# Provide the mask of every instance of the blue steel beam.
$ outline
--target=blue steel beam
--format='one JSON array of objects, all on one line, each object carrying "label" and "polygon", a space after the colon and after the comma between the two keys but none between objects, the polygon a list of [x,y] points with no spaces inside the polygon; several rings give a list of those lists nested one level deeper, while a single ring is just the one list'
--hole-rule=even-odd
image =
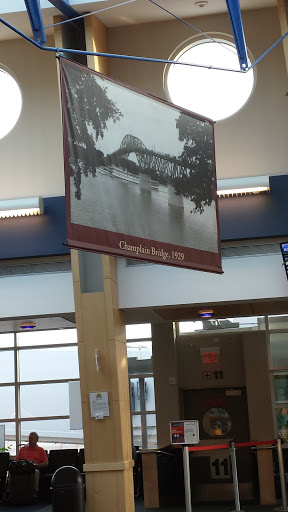
[{"label": "blue steel beam", "polygon": [[66,18],[70,19],[79,16],[78,12],[71,7],[69,3],[69,0],[49,0],[51,4],[55,7],[66,16]]},{"label": "blue steel beam", "polygon": [[226,0],[227,7],[229,15],[233,33],[235,45],[237,50],[241,70],[247,70],[248,66],[248,59],[245,40],[243,27],[242,23],[241,12],[239,2],[239,0]]},{"label": "blue steel beam", "polygon": [[33,34],[34,40],[43,45],[46,41],[46,38],[41,11],[40,4],[39,0],[25,0],[25,3],[29,18]]}]

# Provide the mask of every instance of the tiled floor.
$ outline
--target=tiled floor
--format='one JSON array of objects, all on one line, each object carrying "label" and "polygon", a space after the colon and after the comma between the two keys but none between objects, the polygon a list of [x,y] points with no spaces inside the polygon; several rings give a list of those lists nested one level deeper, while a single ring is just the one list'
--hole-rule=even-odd
[{"label": "tiled floor", "polygon": [[[44,503],[40,503],[36,505],[18,506],[14,506],[3,503],[0,506],[0,512],[53,512],[51,504]],[[217,505],[209,504],[210,505],[192,506],[192,512],[233,512],[235,508],[232,503],[228,504],[226,503],[222,505],[217,502]],[[159,509],[145,509],[143,500],[135,500],[135,512],[185,512],[185,506],[166,506]],[[276,508],[273,506],[244,505],[240,508],[245,512],[273,512]],[[71,512],[77,512],[74,510],[68,509]],[[100,510],[96,512],[101,512]]]}]

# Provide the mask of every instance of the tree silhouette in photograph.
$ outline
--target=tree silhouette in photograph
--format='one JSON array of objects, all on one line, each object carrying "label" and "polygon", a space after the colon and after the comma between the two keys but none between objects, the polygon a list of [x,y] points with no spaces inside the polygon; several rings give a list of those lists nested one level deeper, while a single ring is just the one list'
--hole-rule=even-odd
[{"label": "tree silhouette in photograph", "polygon": [[71,67],[66,77],[67,81],[67,105],[68,135],[70,154],[70,174],[74,181],[75,189],[75,196],[79,201],[82,195],[81,188],[82,174],[86,177],[90,174],[95,178],[97,166],[104,164],[104,154],[99,150],[97,150],[97,142],[99,138],[103,138],[109,119],[114,122],[119,121],[122,115],[115,102],[108,97],[107,86],[101,84],[102,79],[94,74],[86,73],[80,68]]},{"label": "tree silhouette in photograph", "polygon": [[210,206],[214,199],[214,181],[213,158],[212,127],[209,122],[198,120],[180,112],[180,115],[176,122],[176,126],[179,132],[179,140],[184,142],[183,150],[179,158],[185,165],[179,176],[173,178],[172,181],[176,195],[180,195],[191,200],[195,205],[191,212],[196,212],[203,213],[205,206]]}]

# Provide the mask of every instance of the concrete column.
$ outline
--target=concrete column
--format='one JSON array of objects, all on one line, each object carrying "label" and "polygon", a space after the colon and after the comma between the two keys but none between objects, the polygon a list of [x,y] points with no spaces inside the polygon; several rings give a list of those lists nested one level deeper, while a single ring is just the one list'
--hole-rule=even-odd
[{"label": "concrete column", "polygon": [[[269,372],[269,364],[267,340],[265,331],[243,334],[243,346],[245,366],[247,395],[249,418],[250,436],[251,440],[270,440],[274,439],[273,413],[271,384]],[[270,449],[258,449],[257,456],[259,481],[260,501],[261,505],[274,505],[276,501],[274,478],[273,465],[272,448]]]},{"label": "concrete column", "polygon": [[153,351],[153,363],[154,383],[156,403],[157,435],[157,439],[158,449],[170,445],[170,421],[179,419],[179,393],[178,374],[176,349],[172,322],[152,323],[152,329]]},{"label": "concrete column", "polygon": [[140,171],[139,176],[139,183],[140,189],[146,190],[150,191],[151,189],[151,178],[148,174],[142,173]]},{"label": "concrete column", "polygon": [[168,185],[168,204],[172,206],[176,206],[184,209],[183,196],[176,195],[175,192],[173,185],[169,184]]}]

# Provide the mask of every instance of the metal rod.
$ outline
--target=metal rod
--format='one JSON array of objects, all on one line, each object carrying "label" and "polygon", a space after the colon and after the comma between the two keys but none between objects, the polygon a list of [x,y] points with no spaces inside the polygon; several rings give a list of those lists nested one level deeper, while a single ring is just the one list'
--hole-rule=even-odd
[{"label": "metal rod", "polygon": [[235,507],[235,511],[239,511],[241,510],[240,505],[239,493],[238,478],[237,472],[236,453],[235,442],[231,440],[230,444],[231,460],[232,469],[233,485],[234,489]]},{"label": "metal rod", "polygon": [[147,57],[143,57],[128,55],[106,53],[98,52],[94,52],[74,49],[57,47],[51,47],[42,45],[35,41],[5,20],[0,17],[0,23],[2,23],[13,31],[32,44],[41,50],[58,53],[59,54],[65,54],[67,53],[79,55],[87,55],[111,58],[116,58],[120,59],[137,61],[144,62],[151,62],[165,64],[171,64],[188,66],[193,67],[198,67],[208,69],[214,69],[224,71],[239,73],[246,73],[246,71],[220,67],[216,67],[209,65],[204,65],[185,62],[177,61],[166,59],[159,59]]},{"label": "metal rod", "polygon": [[286,511],[287,509],[287,498],[286,493],[285,478],[284,465],[283,456],[282,445],[282,441],[281,439],[277,439],[277,448],[278,460],[280,479],[281,490],[282,500],[282,510]]},{"label": "metal rod", "polygon": [[186,512],[192,512],[191,495],[190,473],[189,455],[189,451],[188,446],[184,446],[183,449],[183,459],[184,477],[185,499],[186,508]]}]

